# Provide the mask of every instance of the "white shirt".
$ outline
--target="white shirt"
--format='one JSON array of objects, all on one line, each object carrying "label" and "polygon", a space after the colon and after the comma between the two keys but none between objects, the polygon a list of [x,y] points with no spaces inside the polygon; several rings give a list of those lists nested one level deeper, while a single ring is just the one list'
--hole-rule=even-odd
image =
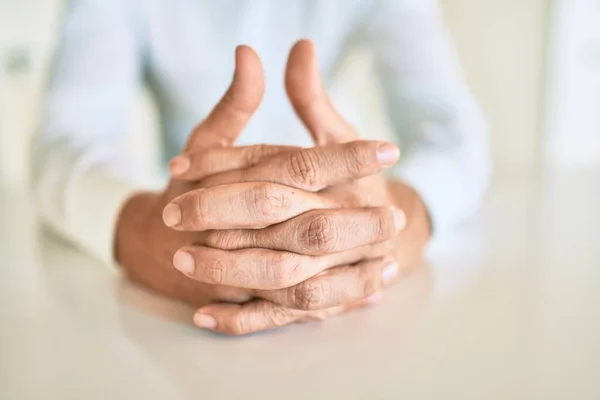
[{"label": "white shirt", "polygon": [[147,81],[156,96],[163,127],[162,143],[165,163],[180,150],[192,128],[210,111],[228,85],[232,75],[234,50],[237,44],[249,44],[260,54],[265,69],[267,92],[260,109],[237,143],[278,143],[311,145],[308,134],[289,127],[298,123],[286,98],[282,82],[287,54],[296,40],[307,36],[315,42],[319,53],[321,70],[326,78],[338,74],[339,62],[350,48],[359,43],[372,51],[376,72],[382,84],[390,120],[402,151],[402,158],[394,173],[415,188],[427,204],[436,232],[444,231],[476,209],[489,180],[490,168],[485,123],[460,73],[436,0],[361,1],[357,0],[218,0],[72,0],[65,17],[62,36],[46,102],[43,128],[35,140],[35,186],[43,217],[52,227],[107,262],[112,261],[115,224],[121,205],[133,191],[156,185],[133,168],[129,157],[122,151],[130,114],[142,84]]}]

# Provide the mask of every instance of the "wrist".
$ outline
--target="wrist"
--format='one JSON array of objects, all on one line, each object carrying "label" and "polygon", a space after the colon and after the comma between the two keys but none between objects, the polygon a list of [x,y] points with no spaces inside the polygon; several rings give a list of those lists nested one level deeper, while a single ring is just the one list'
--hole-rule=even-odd
[{"label": "wrist", "polygon": [[126,269],[130,264],[128,255],[132,250],[140,248],[143,244],[144,232],[148,232],[150,220],[149,217],[158,200],[159,196],[157,193],[144,191],[133,193],[124,203],[118,216],[115,231],[113,249],[114,258],[121,267]]}]

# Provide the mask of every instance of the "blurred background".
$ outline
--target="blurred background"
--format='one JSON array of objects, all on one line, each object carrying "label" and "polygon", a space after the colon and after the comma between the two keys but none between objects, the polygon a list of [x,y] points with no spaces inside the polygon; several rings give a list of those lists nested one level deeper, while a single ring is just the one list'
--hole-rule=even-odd
[{"label": "blurred background", "polygon": [[[496,177],[511,174],[528,175],[554,165],[596,167],[600,165],[600,22],[600,0],[441,0],[449,29],[453,34],[467,79],[486,114],[491,130],[491,138]],[[0,0],[0,186],[25,186],[28,173],[28,148],[31,137],[37,128],[44,85],[56,43],[61,14],[65,0]],[[331,90],[334,101],[344,112],[344,98],[352,98],[348,92],[369,93],[362,108],[370,132],[377,132],[377,136],[386,136],[387,123],[381,116],[376,87],[369,78],[369,60],[359,51],[348,59],[348,67]],[[139,153],[139,163],[152,165],[156,152],[156,118],[151,97],[147,92],[140,93],[139,107],[132,119],[130,145],[147,149]]]}]

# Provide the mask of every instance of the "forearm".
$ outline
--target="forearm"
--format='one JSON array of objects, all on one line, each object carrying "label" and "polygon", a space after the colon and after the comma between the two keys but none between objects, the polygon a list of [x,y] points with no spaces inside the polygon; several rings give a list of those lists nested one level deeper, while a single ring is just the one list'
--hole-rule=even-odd
[{"label": "forearm", "polygon": [[59,138],[55,140],[49,140],[40,134],[34,140],[35,155],[32,157],[33,188],[40,215],[45,223],[54,230],[95,256],[107,263],[112,261],[111,243],[117,213],[123,201],[135,187],[131,182],[119,178],[111,172],[109,164],[94,153],[93,149],[87,147],[77,148],[66,138]]},{"label": "forearm", "polygon": [[141,52],[144,43],[143,34],[135,30],[135,14],[128,3],[116,0],[79,0],[68,3],[62,25],[61,37],[45,100],[41,130],[34,143],[35,153],[32,158],[36,192],[40,210],[45,222],[87,251],[109,263],[113,260],[112,246],[116,217],[125,199],[140,187],[153,187],[154,183],[135,173],[134,164],[126,157],[119,157],[122,138],[127,135],[128,117],[135,103],[143,71]]},{"label": "forearm", "polygon": [[488,137],[485,120],[462,75],[457,55],[452,45],[452,40],[444,26],[442,15],[438,0],[422,0],[418,1],[379,2],[365,31],[374,54],[374,66],[382,85],[392,127],[402,146],[402,159],[393,172],[393,176],[413,188],[425,203],[431,220],[432,232],[437,236],[451,231],[478,208],[490,178],[491,162],[487,141]]}]

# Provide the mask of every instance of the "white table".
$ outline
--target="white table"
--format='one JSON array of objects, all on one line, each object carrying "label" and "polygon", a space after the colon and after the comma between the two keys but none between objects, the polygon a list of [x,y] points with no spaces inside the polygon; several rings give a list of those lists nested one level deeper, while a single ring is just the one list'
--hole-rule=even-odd
[{"label": "white table", "polygon": [[516,175],[498,180],[482,212],[458,234],[432,244],[429,266],[419,271],[391,290],[379,306],[321,323],[293,326],[244,338],[223,337],[198,330],[189,323],[193,310],[144,291],[36,227],[27,196],[5,190],[0,197],[0,399],[245,399],[250,398],[307,399],[600,399],[600,173],[588,171],[555,171],[535,180]]}]

